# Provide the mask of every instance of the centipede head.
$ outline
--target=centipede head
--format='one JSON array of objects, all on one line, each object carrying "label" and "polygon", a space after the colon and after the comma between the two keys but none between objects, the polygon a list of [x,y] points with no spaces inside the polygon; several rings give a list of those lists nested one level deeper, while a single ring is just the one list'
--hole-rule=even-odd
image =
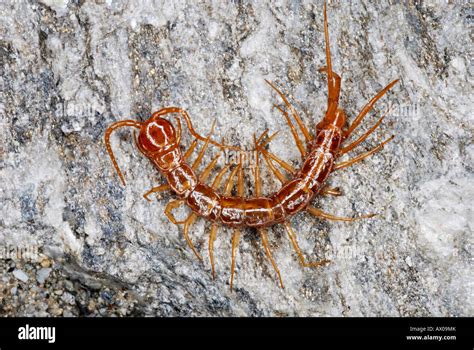
[{"label": "centipede head", "polygon": [[139,148],[145,155],[148,155],[158,153],[162,153],[174,148],[179,144],[180,132],[176,132],[175,128],[169,120],[158,116],[153,116],[142,124],[138,137],[136,140]]}]

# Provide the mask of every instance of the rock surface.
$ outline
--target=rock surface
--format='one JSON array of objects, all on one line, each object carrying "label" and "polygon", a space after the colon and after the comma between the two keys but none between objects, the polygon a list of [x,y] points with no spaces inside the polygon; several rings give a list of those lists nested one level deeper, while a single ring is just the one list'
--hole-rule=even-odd
[{"label": "rock surface", "polygon": [[[286,287],[280,290],[255,230],[245,229],[238,254],[234,292],[229,291],[230,246],[231,230],[219,228],[216,244],[217,278],[212,281],[207,254],[209,224],[199,220],[193,228],[192,239],[206,258],[203,264],[197,260],[182,238],[182,230],[169,222],[162,212],[172,196],[166,193],[149,204],[141,195],[163,179],[135,147],[131,132],[125,129],[113,135],[113,147],[128,184],[123,188],[104,149],[103,134],[109,123],[123,119],[145,120],[152,112],[166,106],[180,106],[188,111],[198,132],[208,134],[212,120],[217,119],[215,135],[243,148],[251,149],[253,133],[282,130],[269,149],[297,167],[302,161],[282,116],[271,105],[282,102],[263,80],[268,78],[286,91],[311,130],[324,113],[326,102],[326,79],[317,69],[325,64],[322,3],[284,1],[187,4],[183,1],[167,5],[157,1],[91,1],[45,0],[37,2],[7,0],[0,3],[1,114],[0,223],[0,315],[33,316],[123,315],[214,316],[472,316],[474,311],[472,262],[474,181],[472,71],[469,59],[472,9],[466,4],[429,1],[416,5],[335,2],[328,9],[333,68],[343,76],[341,103],[352,121],[366,102],[391,80],[400,77],[400,83],[377,104],[376,110],[367,117],[359,133],[373,124],[390,103],[393,107],[380,130],[352,154],[369,149],[392,133],[397,136],[384,150],[360,164],[333,174],[328,183],[342,188],[344,197],[317,199],[315,205],[339,216],[378,212],[378,217],[353,223],[322,221],[303,213],[291,220],[308,260],[331,259],[331,265],[316,269],[302,269],[282,227],[270,229],[270,243]],[[266,168],[262,174],[266,194],[280,186]],[[203,160],[208,163],[217,150],[212,147]],[[247,188],[252,192],[252,177],[247,170]],[[186,131],[182,139],[187,146],[192,138]]]}]

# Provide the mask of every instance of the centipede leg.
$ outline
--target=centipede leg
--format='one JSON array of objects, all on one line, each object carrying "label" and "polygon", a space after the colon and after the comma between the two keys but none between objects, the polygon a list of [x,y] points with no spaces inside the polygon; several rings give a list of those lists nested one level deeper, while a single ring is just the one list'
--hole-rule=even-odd
[{"label": "centipede leg", "polygon": [[[244,185],[242,165],[241,158],[239,164],[239,165],[233,169],[227,180],[224,191],[225,196],[230,196],[231,194],[234,183],[234,178],[238,171],[239,174],[238,177],[238,195],[243,197],[244,193]],[[230,289],[232,290],[233,286],[235,267],[235,262],[236,254],[238,246],[240,239],[240,231],[237,227],[233,233],[232,239],[231,262],[231,268]]]},{"label": "centipede leg", "polygon": [[192,165],[192,169],[195,171],[201,162],[207,148],[210,142],[210,138],[214,130],[215,124],[215,119],[212,125],[210,133],[209,133],[207,138],[198,155],[198,156]]},{"label": "centipede leg", "polygon": [[169,202],[165,208],[165,214],[172,223],[177,225],[186,223],[185,222],[185,220],[183,221],[177,221],[171,211],[177,208],[184,203],[184,200],[182,199],[179,200],[173,200]]},{"label": "centipede leg", "polygon": [[274,166],[272,161],[269,157],[266,152],[262,152],[263,147],[271,141],[271,139],[275,137],[278,132],[279,131],[277,131],[263,142],[261,144],[259,143],[263,135],[257,140],[258,146],[257,144],[257,149],[261,152],[267,165],[280,182],[283,184],[287,182],[287,179],[284,174],[283,174]]},{"label": "centipede leg", "polygon": [[261,196],[261,184],[260,171],[259,158],[260,158],[259,154],[260,154],[256,138],[254,133],[253,137],[254,139],[255,151],[256,155],[254,171],[254,176],[255,192],[255,196],[257,197]]},{"label": "centipede leg", "polygon": [[351,222],[363,219],[366,219],[371,218],[377,215],[378,214],[369,214],[360,216],[355,218],[343,217],[336,216],[328,213],[326,213],[312,206],[307,206],[306,211],[314,216],[334,221],[338,221]]},{"label": "centipede leg", "polygon": [[215,279],[215,267],[213,251],[214,251],[214,242],[216,238],[217,231],[218,225],[214,222],[211,226],[209,240],[209,253],[211,268],[212,274],[212,278]]},{"label": "centipede leg", "polygon": [[286,106],[292,113],[292,114],[301,130],[307,142],[311,141],[312,138],[306,126],[303,122],[302,120],[295,109],[289,102],[285,95],[273,84],[269,81],[265,79],[265,80],[278,94],[282,99],[284,102]]},{"label": "centipede leg", "polygon": [[[212,273],[212,277],[215,278],[215,265],[213,251],[214,253],[214,244],[216,237],[218,225],[214,222],[211,226],[209,240],[209,245],[208,247],[209,251],[209,255]],[[222,179],[222,178],[227,171],[229,169],[230,165],[226,165],[218,174],[215,178],[213,182],[212,187],[213,189],[217,189],[219,186]]]},{"label": "centipede leg", "polygon": [[321,189],[320,194],[325,196],[329,195],[334,196],[341,196],[342,194],[342,192],[337,188],[333,188],[326,186],[325,187]]},{"label": "centipede leg", "polygon": [[303,143],[300,139],[297,133],[296,129],[291,120],[287,112],[282,109],[279,106],[275,105],[273,106],[278,109],[284,116],[286,120],[294,139],[302,158],[304,158],[306,154],[306,151]]},{"label": "centipede leg", "polygon": [[314,262],[306,262],[306,261],[302,252],[297,242],[296,234],[294,232],[291,226],[292,225],[287,222],[284,223],[284,224],[293,247],[297,254],[299,259],[300,265],[304,267],[315,267],[327,264],[331,261],[326,259]]},{"label": "centipede leg", "polygon": [[373,154],[379,151],[389,142],[394,138],[393,134],[392,136],[371,150],[360,155],[350,160],[339,163],[334,165],[333,170],[337,170],[348,167],[354,164],[363,160]]},{"label": "centipede leg", "polygon": [[347,146],[340,149],[338,153],[338,156],[342,155],[349,152],[356,147],[361,143],[366,140],[368,136],[370,136],[382,122],[386,115],[387,115],[388,111],[370,128],[370,129],[358,138],[358,139]]},{"label": "centipede leg", "polygon": [[274,269],[277,274],[280,284],[281,288],[284,288],[280,272],[272,256],[268,241],[268,237],[266,228],[262,228],[258,230],[258,231],[261,237],[263,246],[267,257],[270,261]]},{"label": "centipede leg", "polygon": [[240,238],[240,229],[236,228],[238,229],[235,229],[232,237],[232,241],[231,260],[231,271],[230,286],[231,291],[233,287],[233,286],[235,267],[235,261],[237,248],[239,244]]},{"label": "centipede leg", "polygon": [[[206,141],[207,139],[196,132],[192,124],[190,117],[186,111],[178,107],[167,107],[153,113],[152,117],[161,117],[167,114],[174,113],[178,113],[184,120],[186,124],[191,135],[197,139],[202,141]],[[234,146],[230,146],[223,144],[217,142],[211,139],[208,142],[219,147],[239,150],[239,148]]]},{"label": "centipede leg", "polygon": [[372,108],[377,101],[387,92],[398,82],[398,79],[391,81],[385,88],[384,88],[380,91],[366,104],[345,133],[344,136],[345,138],[349,137],[365,116]]},{"label": "centipede leg", "polygon": [[271,159],[264,153],[262,153],[262,154],[267,165],[273,173],[278,179],[281,183],[281,184],[285,184],[287,182],[287,178],[274,166]]},{"label": "centipede leg", "polygon": [[197,139],[194,139],[192,143],[190,145],[188,149],[184,154],[183,158],[186,160],[191,156],[195,149],[197,145],[198,141]]},{"label": "centipede leg", "polygon": [[197,214],[193,213],[191,213],[184,222],[184,230],[183,234],[188,245],[194,253],[198,259],[202,261],[203,259],[201,255],[198,252],[191,240],[189,236],[189,228],[195,221],[197,217]]},{"label": "centipede leg", "polygon": [[206,181],[210,174],[212,170],[216,166],[217,162],[220,157],[222,152],[219,152],[211,161],[207,167],[203,170],[199,177],[202,182]]},{"label": "centipede leg", "polygon": [[168,190],[171,188],[168,184],[164,184],[156,187],[154,187],[152,188],[144,194],[143,193],[143,197],[148,201],[151,202],[151,201],[148,196],[154,193],[163,192]]},{"label": "centipede leg", "polygon": [[260,152],[264,155],[268,156],[271,159],[277,163],[284,169],[288,172],[293,175],[296,174],[296,169],[292,166],[286,162],[282,160],[272,153],[264,149],[265,148],[260,148]]}]

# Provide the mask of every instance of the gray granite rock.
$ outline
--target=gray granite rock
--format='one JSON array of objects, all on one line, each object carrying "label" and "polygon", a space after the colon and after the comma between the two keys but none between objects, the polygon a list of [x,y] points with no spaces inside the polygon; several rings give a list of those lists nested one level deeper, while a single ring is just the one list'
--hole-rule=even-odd
[{"label": "gray granite rock", "polygon": [[[280,290],[255,230],[244,229],[238,256],[234,291],[229,291],[230,241],[232,230],[219,228],[215,249],[217,278],[212,281],[208,259],[200,264],[185,243],[181,229],[170,223],[162,212],[173,196],[167,193],[149,204],[141,195],[164,180],[137,150],[129,129],[113,134],[113,147],[128,184],[123,188],[104,149],[103,134],[110,123],[123,119],[145,120],[152,112],[166,106],[180,106],[188,111],[198,132],[208,134],[212,120],[217,119],[216,136],[243,148],[251,149],[253,133],[282,130],[269,149],[297,167],[302,162],[282,116],[271,105],[281,102],[263,79],[274,81],[288,94],[307,125],[313,130],[326,108],[326,79],[317,69],[325,64],[322,4],[303,1],[204,3],[194,4],[120,0],[92,1],[44,0],[39,2],[6,0],[0,3],[1,100],[0,235],[1,258],[0,315],[37,316],[117,315],[212,316],[468,316],[474,315],[472,251],[473,235],[473,190],[472,67],[469,60],[472,9],[468,4],[428,1],[409,6],[402,3],[337,2],[328,8],[333,67],[344,76],[341,102],[351,121],[370,98],[395,77],[401,82],[379,103],[360,128],[359,133],[371,126],[390,103],[393,107],[380,130],[353,154],[364,151],[392,133],[397,137],[379,153],[359,165],[334,173],[328,182],[343,189],[344,197],[316,199],[315,205],[339,216],[378,212],[378,217],[353,223],[322,221],[302,213],[291,220],[308,260],[332,259],[330,266],[316,269],[302,269],[282,227],[270,229],[270,243],[286,287]],[[190,236],[206,258],[209,224],[199,219]],[[280,185],[266,168],[262,174],[265,194],[273,191]],[[212,147],[203,160],[208,163],[217,150]],[[182,145],[190,145],[190,134],[185,131]],[[247,171],[247,187],[252,191],[252,177]],[[27,278],[18,278],[20,269]]]}]

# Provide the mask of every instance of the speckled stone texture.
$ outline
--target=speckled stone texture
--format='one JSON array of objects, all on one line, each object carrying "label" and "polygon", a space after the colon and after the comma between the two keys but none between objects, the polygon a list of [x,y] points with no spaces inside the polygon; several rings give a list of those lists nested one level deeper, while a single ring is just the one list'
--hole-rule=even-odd
[{"label": "speckled stone texture", "polygon": [[[229,291],[231,229],[219,228],[215,249],[217,278],[212,281],[207,253],[209,224],[199,219],[190,236],[206,259],[201,264],[185,244],[181,229],[169,222],[162,212],[173,196],[167,193],[149,203],[141,195],[164,180],[135,147],[130,129],[114,133],[112,144],[128,185],[123,188],[106,153],[103,136],[108,124],[123,119],[146,120],[152,112],[166,106],[180,106],[188,111],[198,132],[205,135],[216,118],[216,139],[251,150],[253,133],[282,130],[269,149],[295,166],[302,164],[299,154],[282,115],[271,105],[282,102],[263,80],[270,79],[287,93],[311,131],[325,112],[327,90],[325,76],[317,71],[325,64],[322,1],[214,2],[98,0],[94,1],[45,0],[40,2],[7,0],[0,3],[1,114],[0,223],[0,315],[34,316],[123,315],[192,316],[472,316],[474,312],[472,251],[473,235],[473,131],[472,66],[469,59],[472,7],[465,2],[428,1],[415,5],[402,2],[338,2],[328,5],[329,27],[334,70],[343,75],[341,104],[352,121],[365,103],[390,81],[400,77],[400,83],[378,103],[374,112],[369,114],[357,134],[370,127],[389,105],[393,106],[380,129],[351,155],[365,151],[393,133],[397,137],[382,151],[362,163],[333,174],[328,184],[342,188],[342,198],[317,198],[314,205],[334,214],[350,216],[375,212],[380,216],[352,223],[323,221],[303,213],[290,220],[308,260],[331,259],[331,265],[316,269],[302,268],[282,226],[269,230],[271,248],[286,285],[281,290],[255,230],[244,229],[238,254],[234,292]],[[280,185],[265,167],[262,174],[265,194],[274,191]],[[246,183],[248,194],[253,192],[251,171],[247,168]],[[211,147],[203,161],[207,165],[218,149]],[[192,141],[187,130],[183,135],[183,147]],[[218,163],[218,170],[232,157],[228,154]],[[179,209],[175,215],[183,218],[187,211]]]}]

